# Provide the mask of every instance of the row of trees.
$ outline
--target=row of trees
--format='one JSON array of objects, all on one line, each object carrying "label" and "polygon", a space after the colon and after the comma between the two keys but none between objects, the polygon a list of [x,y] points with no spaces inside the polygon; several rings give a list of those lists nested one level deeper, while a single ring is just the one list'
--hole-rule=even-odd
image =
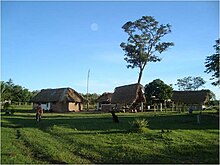
[{"label": "row of trees", "polygon": [[[30,102],[31,98],[39,91],[35,91],[31,92],[27,89],[19,85],[15,85],[12,80],[13,79],[9,79],[7,82],[1,81],[1,99],[2,101],[9,100],[14,104],[14,103],[19,102]],[[172,99],[171,98],[173,89],[172,84],[169,85],[164,83],[162,80],[158,79],[151,81],[150,83],[145,85],[144,91],[148,105],[153,103],[153,101],[157,100],[157,102],[162,103],[166,100]],[[177,80],[177,84],[174,84],[178,86],[180,90],[196,90],[200,87],[205,84],[205,81],[200,77],[194,77],[188,76],[190,77],[186,77]],[[95,107],[97,98],[101,95],[94,93],[88,95],[88,100],[90,105],[90,109]],[[210,91],[212,98],[215,98],[215,94]],[[86,93],[81,95],[86,98],[87,97]]]},{"label": "row of trees", "polygon": [[31,98],[35,95],[37,91],[30,92],[29,90],[19,85],[14,84],[12,79],[9,79],[7,82],[1,81],[1,100],[3,101],[7,100],[8,102],[9,100],[13,103],[20,102],[30,102]]},{"label": "row of trees", "polygon": [[[40,91],[32,91],[32,92],[25,88],[19,85],[14,84],[12,79],[9,79],[7,82],[1,81],[1,100],[2,102],[7,101],[11,101],[12,103],[13,104],[19,102],[30,102],[32,97],[38,93]],[[98,94],[94,93],[88,95],[89,102],[91,105],[95,105],[96,104],[96,100],[99,96]],[[82,95],[85,99],[87,96],[86,94],[82,94]]]}]

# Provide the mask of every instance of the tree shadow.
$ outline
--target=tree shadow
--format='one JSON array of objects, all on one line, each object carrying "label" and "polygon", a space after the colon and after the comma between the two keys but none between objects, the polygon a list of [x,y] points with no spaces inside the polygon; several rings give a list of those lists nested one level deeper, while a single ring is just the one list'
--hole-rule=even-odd
[{"label": "tree shadow", "polygon": [[16,114],[9,116],[2,116],[2,120],[7,120],[7,122],[2,122],[2,127],[16,127],[16,125],[26,128],[30,127],[43,129],[47,129],[55,125],[59,125],[63,127],[71,128],[83,131],[99,131],[109,133],[108,130],[118,130],[111,133],[115,133],[118,131],[122,131],[130,129],[130,122],[137,118],[145,118],[149,123],[149,128],[153,130],[157,130],[166,129],[175,130],[179,129],[184,130],[202,130],[215,129],[219,129],[219,117],[204,115],[201,116],[201,122],[199,125],[197,122],[197,115],[195,114],[190,115],[186,114],[182,114],[166,116],[165,115],[149,116],[144,117],[144,116],[138,117],[140,116],[128,116],[118,115],[120,123],[113,123],[111,115],[102,117],[94,115],[91,117],[76,116],[72,115],[71,116],[67,115],[67,116],[60,114],[50,115],[44,114],[40,123],[36,122],[35,117],[35,113],[28,113],[26,114]]},{"label": "tree shadow", "polygon": [[[84,148],[92,152],[96,152],[98,155],[102,155],[100,159],[98,159],[91,157],[94,163],[101,163],[105,164],[110,163],[161,163],[215,163],[219,162],[217,152],[218,146],[213,144],[213,146],[201,145],[190,146],[182,144],[169,145],[169,139],[161,139],[161,129],[178,130],[202,130],[211,131],[214,133],[219,134],[214,130],[219,130],[219,117],[203,114],[201,117],[201,123],[197,125],[197,115],[195,114],[190,115],[186,114],[179,114],[167,116],[163,115],[150,116],[146,114],[146,116],[137,114],[131,115],[118,114],[120,123],[113,123],[111,114],[101,115],[93,115],[89,118],[88,114],[82,115],[48,114],[44,114],[41,122],[37,123],[35,119],[35,113],[20,113],[10,116],[1,116],[2,122],[2,127],[18,129],[23,128],[37,128],[48,133],[56,134],[58,131],[52,131],[57,126],[72,129],[73,131],[68,132],[63,132],[59,135],[62,139],[66,135],[70,135],[71,139],[75,133],[75,135],[79,134],[90,135],[92,136],[98,134],[115,134],[126,134],[130,128],[130,122],[137,118],[145,118],[149,123],[149,128],[152,130],[158,130],[151,135],[146,135],[146,139],[152,141],[152,143],[164,140],[166,147],[160,148],[158,153],[164,153],[162,154],[151,154],[149,153],[145,154],[134,148],[125,148],[130,147],[122,144],[114,145],[109,144],[104,146],[109,149],[99,149],[95,147],[88,141],[78,141],[73,145],[79,149]],[[201,160],[198,158],[201,158],[200,153],[207,155],[207,159],[205,158]],[[211,156],[212,153],[216,154],[216,157]],[[174,159],[175,155],[178,159]],[[210,161],[210,156],[213,159]],[[125,155],[120,155],[121,153]],[[68,139],[66,139],[68,143]]]}]

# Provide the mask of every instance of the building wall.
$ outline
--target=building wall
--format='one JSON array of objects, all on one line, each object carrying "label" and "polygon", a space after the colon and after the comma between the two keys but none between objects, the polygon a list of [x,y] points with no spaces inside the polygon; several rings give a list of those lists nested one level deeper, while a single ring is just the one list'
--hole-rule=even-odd
[{"label": "building wall", "polygon": [[52,103],[51,106],[52,111],[55,112],[65,112],[68,110],[66,109],[65,111],[65,104],[61,102],[55,102],[57,103]]},{"label": "building wall", "polygon": [[69,112],[70,111],[74,111],[77,112],[81,110],[83,109],[81,108],[83,108],[81,103],[69,102],[68,107]]},{"label": "building wall", "polygon": [[189,105],[187,106],[189,110],[191,107],[191,109],[196,110],[202,110],[203,109],[203,105],[201,104],[196,104],[192,105]]},{"label": "building wall", "polygon": [[101,107],[101,111],[105,112],[109,112],[113,110],[112,109],[114,105],[110,104],[102,104]]},{"label": "building wall", "polygon": [[[66,102],[52,102],[54,103],[50,103],[50,110],[51,108],[53,112],[67,112],[72,111],[77,112],[83,109],[83,105],[82,103]],[[33,104],[33,108],[37,108],[35,107],[39,104],[35,103]]]},{"label": "building wall", "polygon": [[189,111],[189,109],[196,110],[201,110],[205,107],[201,104],[186,104],[180,103],[182,104],[178,103],[175,103],[175,110],[178,111]]}]

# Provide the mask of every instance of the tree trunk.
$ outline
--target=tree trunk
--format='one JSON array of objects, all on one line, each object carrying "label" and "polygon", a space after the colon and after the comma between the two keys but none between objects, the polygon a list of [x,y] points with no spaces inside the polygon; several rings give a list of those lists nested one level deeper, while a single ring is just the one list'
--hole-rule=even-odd
[{"label": "tree trunk", "polygon": [[138,79],[138,84],[140,84],[143,72],[143,69],[140,68],[140,71]]}]

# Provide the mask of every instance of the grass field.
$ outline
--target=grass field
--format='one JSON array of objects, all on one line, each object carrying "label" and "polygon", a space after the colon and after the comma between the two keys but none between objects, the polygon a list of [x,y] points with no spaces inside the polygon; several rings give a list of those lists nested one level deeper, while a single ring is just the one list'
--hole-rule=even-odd
[{"label": "grass field", "polygon": [[[197,124],[196,114],[190,115],[186,113],[176,113],[172,112],[162,113],[146,112],[142,113],[118,113],[120,124],[113,123],[110,113],[99,114],[89,113],[66,113],[62,114],[56,113],[45,113],[41,122],[36,124],[35,115],[31,110],[17,110],[14,115],[6,116],[2,111],[1,122],[1,164],[27,163],[42,164],[55,164],[104,163],[182,163],[208,163],[219,164],[219,114],[206,112],[201,115],[201,123]],[[137,118],[144,118],[148,120],[150,130],[145,133],[134,133],[130,132],[130,122]],[[160,132],[163,128],[164,133]],[[167,129],[172,131],[167,132]]]}]

